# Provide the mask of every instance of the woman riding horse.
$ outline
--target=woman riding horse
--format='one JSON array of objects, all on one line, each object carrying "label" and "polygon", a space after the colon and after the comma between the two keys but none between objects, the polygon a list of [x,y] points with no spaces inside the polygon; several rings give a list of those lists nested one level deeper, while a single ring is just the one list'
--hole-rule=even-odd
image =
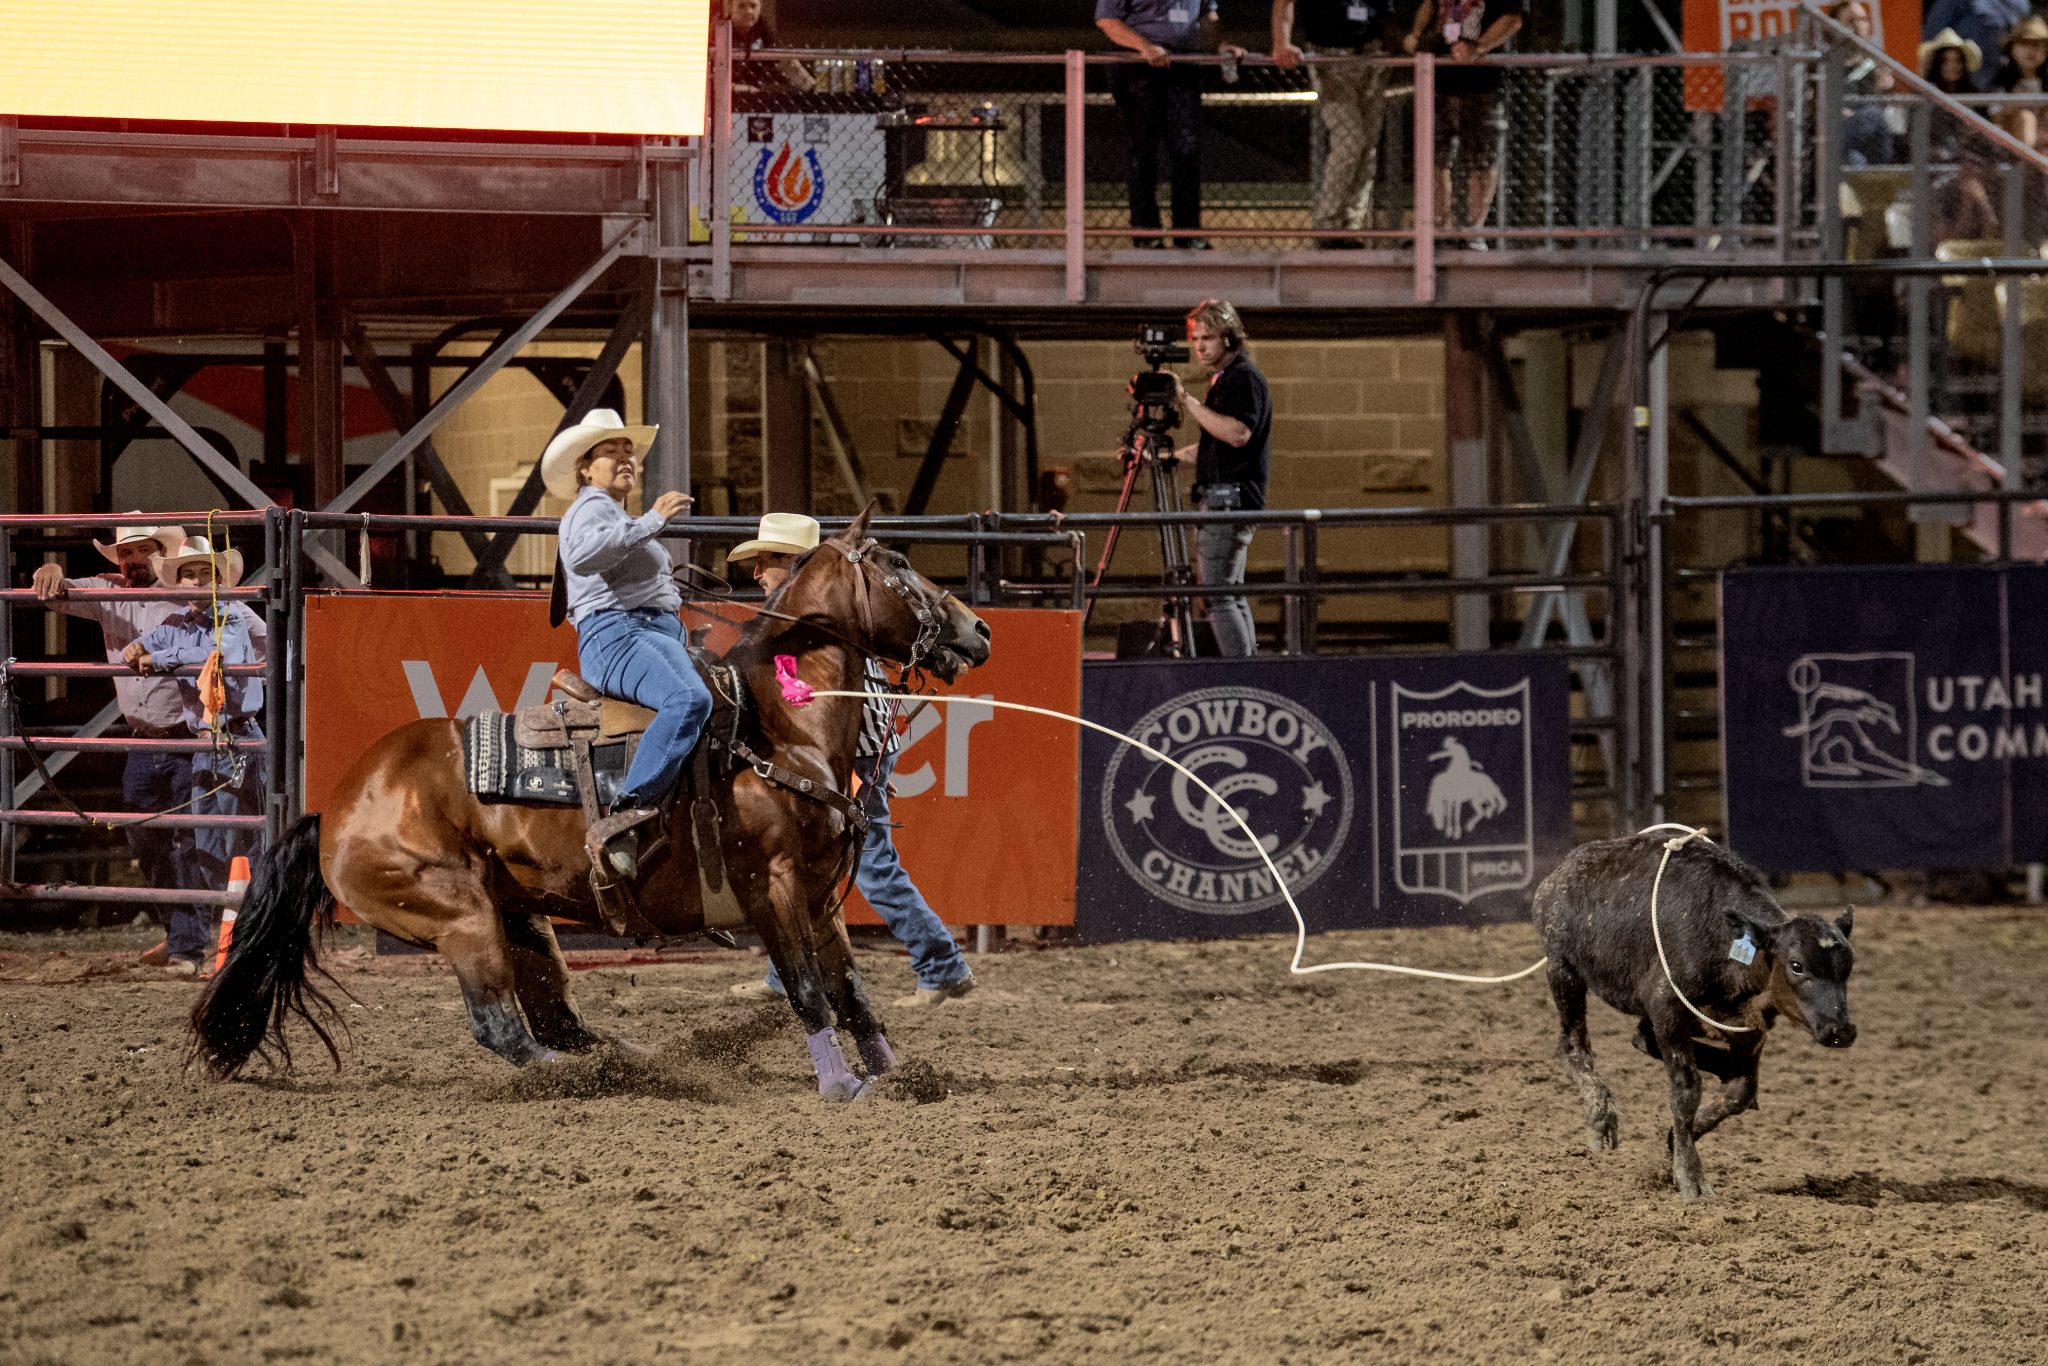
[{"label": "woman riding horse", "polygon": [[549,494],[572,501],[560,524],[560,558],[569,616],[579,634],[578,661],[583,678],[605,694],[635,702],[656,711],[634,755],[611,810],[590,829],[585,841],[600,872],[630,883],[638,874],[638,851],[633,829],[655,817],[660,803],[676,785],[713,705],[685,647],[671,557],[659,537],[668,522],[689,508],[688,495],[663,491],[639,518],[629,516],[624,505],[637,480],[637,459],[645,454],[659,428],[624,425],[616,412],[599,408],[552,439],[541,460],[541,474]]},{"label": "woman riding horse", "polygon": [[[360,919],[413,945],[440,951],[455,969],[476,1041],[518,1066],[599,1044],[574,1007],[551,916],[594,924],[599,918],[577,809],[482,799],[465,782],[464,722],[435,717],[405,724],[374,743],[340,780],[322,813],[303,816],[266,856],[244,900],[229,957],[192,1014],[196,1055],[215,1076],[230,1076],[267,1044],[290,1064],[285,1024],[297,1014],[327,1043],[333,1010],[309,978],[318,969],[316,929],[331,924],[337,897]],[[838,1029],[849,1032],[871,1077],[889,1069],[894,1057],[853,962],[836,891],[863,824],[850,790],[863,712],[860,685],[870,655],[950,681],[989,657],[989,628],[966,608],[868,536],[866,514],[798,562],[773,606],[728,655],[747,694],[747,723],[733,745],[742,766],[716,787],[724,865],[748,923],[761,937],[803,1025],[821,1096],[845,1101],[866,1089],[839,1052]],[[677,807],[663,817],[668,850],[643,879],[641,904],[672,934],[695,933],[704,920],[689,809]],[[850,692],[795,707],[777,678],[785,659],[812,689]]]}]

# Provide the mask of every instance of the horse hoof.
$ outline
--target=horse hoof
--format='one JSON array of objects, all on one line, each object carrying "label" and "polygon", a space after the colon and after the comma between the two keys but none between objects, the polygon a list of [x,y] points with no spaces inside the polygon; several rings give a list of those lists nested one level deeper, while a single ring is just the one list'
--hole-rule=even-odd
[{"label": "horse hoof", "polygon": [[542,1066],[561,1063],[568,1059],[564,1053],[551,1049],[541,1051],[532,1058],[529,1065]]},{"label": "horse hoof", "polygon": [[821,1097],[828,1103],[837,1104],[846,1103],[859,1099],[868,1094],[875,1084],[871,1081],[855,1078],[850,1075],[842,1080],[836,1081],[828,1087],[821,1087]]}]

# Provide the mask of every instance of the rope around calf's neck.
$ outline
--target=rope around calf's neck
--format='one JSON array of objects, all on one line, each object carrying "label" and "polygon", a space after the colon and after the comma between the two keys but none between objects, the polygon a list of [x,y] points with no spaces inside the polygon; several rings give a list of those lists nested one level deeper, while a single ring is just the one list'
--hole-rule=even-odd
[{"label": "rope around calf's neck", "polygon": [[1756,1027],[1737,1025],[1714,1020],[1695,1007],[1678,986],[1670,970],[1662,939],[1658,910],[1661,881],[1672,854],[1697,838],[1707,842],[1704,827],[1688,827],[1675,823],[1659,823],[1647,827],[1638,834],[1647,834],[1662,830],[1681,830],[1687,833],[1666,840],[1663,845],[1664,850],[1653,885],[1650,906],[1650,918],[1659,962],[1667,983],[1678,1000],[1690,1013],[1713,1029],[1731,1033],[1756,1032]]},{"label": "rope around calf's neck", "polygon": [[[1289,970],[1292,976],[1339,970],[1366,970],[1472,984],[1501,984],[1527,977],[1546,966],[1547,957],[1511,975],[1487,976],[1454,973],[1378,962],[1350,961],[1302,965],[1307,933],[1305,919],[1281,875],[1254,831],[1228,802],[1196,773],[1162,752],[1129,735],[1078,716],[1046,708],[979,697],[924,695],[919,700],[938,704],[969,703],[1062,720],[1101,733],[1165,763],[1184,775],[1229,815],[1259,853],[1294,918],[1297,929],[1296,944]],[[866,698],[867,693],[842,690],[814,689],[812,697]]]}]

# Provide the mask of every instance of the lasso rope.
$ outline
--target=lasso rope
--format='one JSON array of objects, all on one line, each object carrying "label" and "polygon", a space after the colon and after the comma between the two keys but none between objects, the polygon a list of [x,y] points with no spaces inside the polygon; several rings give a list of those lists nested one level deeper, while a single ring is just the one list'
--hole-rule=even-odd
[{"label": "lasso rope", "polygon": [[1663,853],[1653,885],[1650,907],[1650,918],[1659,961],[1666,981],[1679,1002],[1693,1015],[1713,1029],[1728,1032],[1757,1032],[1755,1027],[1736,1025],[1715,1020],[1706,1015],[1690,1002],[1673,978],[1663,944],[1658,909],[1662,877],[1672,855],[1696,838],[1707,842],[1704,827],[1689,827],[1675,823],[1659,823],[1646,828],[1638,834],[1648,834],[1663,830],[1678,830],[1686,832],[1663,842]]},{"label": "lasso rope", "polygon": [[[1101,733],[1167,764],[1184,775],[1230,816],[1260,855],[1287,904],[1297,926],[1296,944],[1289,970],[1293,976],[1340,970],[1367,970],[1473,984],[1495,984],[1511,982],[1532,974],[1546,966],[1547,958],[1517,972],[1498,976],[1460,974],[1387,963],[1351,961],[1302,965],[1308,935],[1305,920],[1280,873],[1257,836],[1234,807],[1196,773],[1164,753],[1127,734],[1070,713],[989,698],[927,695],[921,701],[944,704],[967,703],[1036,715],[1064,721]],[[813,689],[810,696],[867,699],[868,691]]]}]

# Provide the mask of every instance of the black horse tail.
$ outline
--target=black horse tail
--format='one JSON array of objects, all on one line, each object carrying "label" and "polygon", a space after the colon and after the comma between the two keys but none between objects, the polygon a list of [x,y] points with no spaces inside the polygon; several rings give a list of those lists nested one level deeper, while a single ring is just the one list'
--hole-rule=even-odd
[{"label": "black horse tail", "polygon": [[283,1071],[290,1068],[291,1054],[284,1030],[289,1016],[296,1015],[309,1025],[338,1069],[341,1061],[329,1026],[347,1032],[330,999],[309,981],[309,970],[334,980],[319,964],[315,930],[323,934],[334,925],[335,900],[319,869],[319,815],[303,815],[262,859],[240,908],[226,962],[207,986],[191,1013],[192,1057],[217,1079],[230,1078],[257,1052],[273,1048]]}]

